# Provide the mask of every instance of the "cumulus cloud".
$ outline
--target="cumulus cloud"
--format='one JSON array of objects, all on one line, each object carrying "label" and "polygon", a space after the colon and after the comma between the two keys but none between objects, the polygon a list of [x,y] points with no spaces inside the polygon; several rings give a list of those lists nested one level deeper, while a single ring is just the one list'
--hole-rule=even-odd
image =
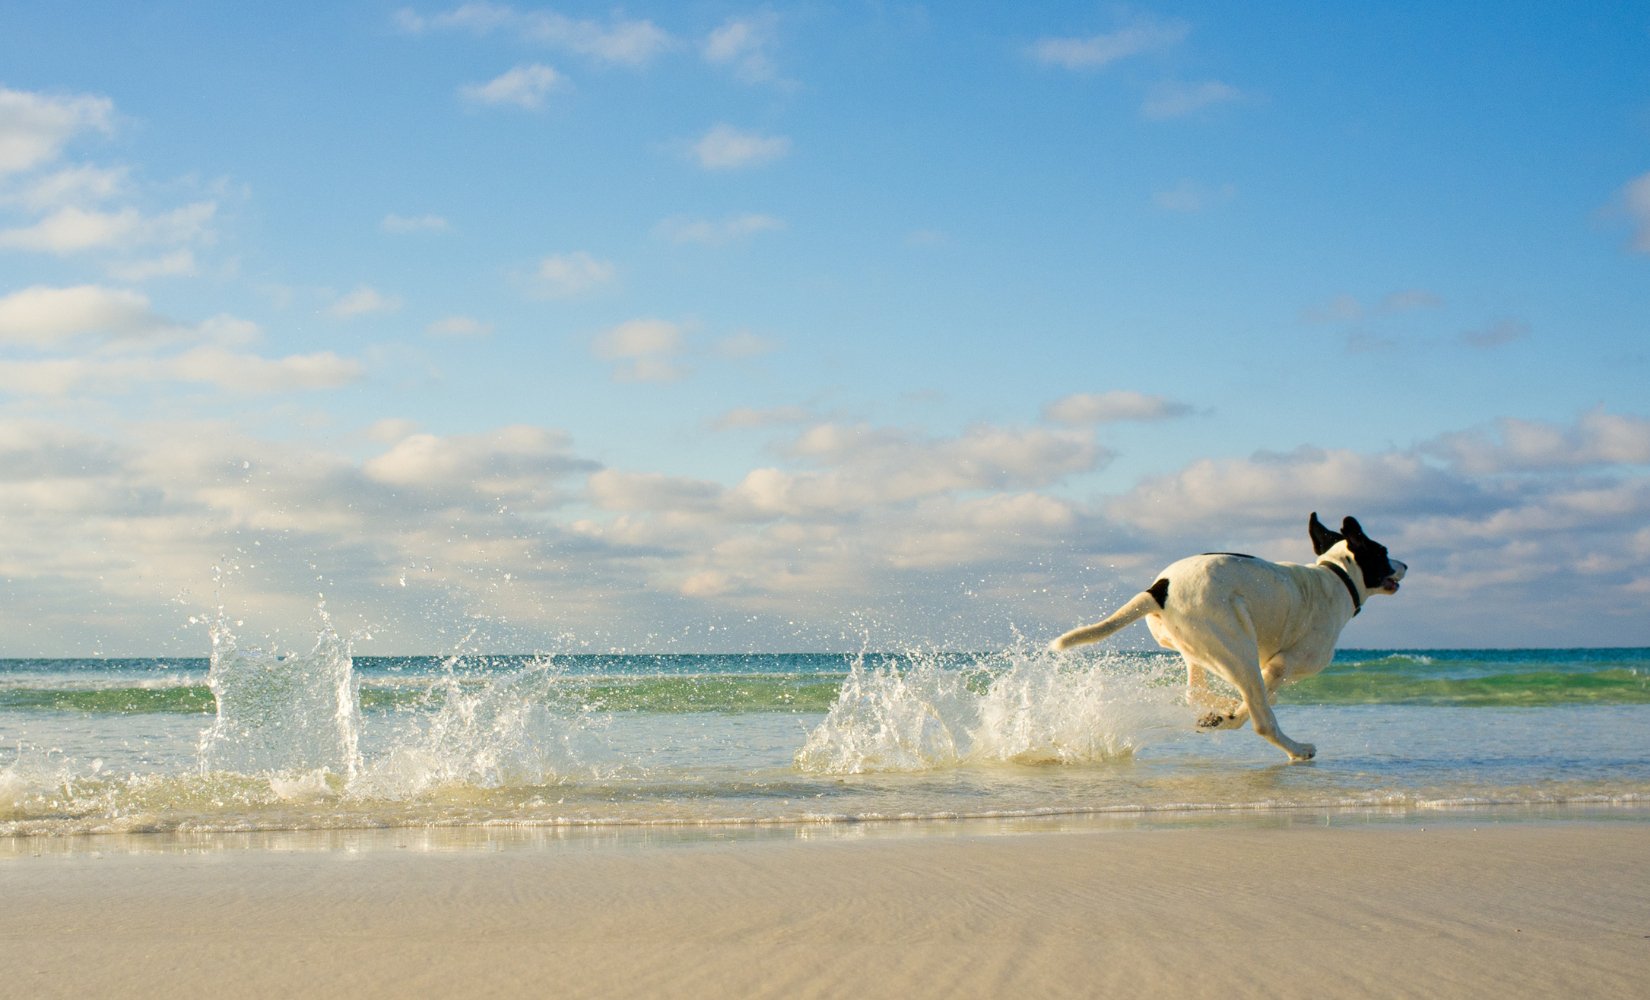
[{"label": "cumulus cloud", "polygon": [[1181,82],[1165,82],[1151,88],[1141,106],[1141,115],[1152,120],[1164,120],[1185,117],[1205,108],[1244,100],[1245,96],[1237,87],[1220,81],[1206,81],[1197,83]]},{"label": "cumulus cloud", "polygon": [[92,337],[106,341],[151,341],[176,335],[181,328],[156,314],[145,296],[134,291],[91,285],[64,287],[33,286],[0,298],[0,342],[39,349],[51,348],[77,339]]},{"label": "cumulus cloud", "polygon": [[756,213],[745,213],[713,220],[678,216],[663,220],[655,229],[655,234],[673,243],[709,246],[722,246],[762,233],[785,229],[784,221],[771,215]]},{"label": "cumulus cloud", "polygon": [[1181,43],[1189,35],[1190,27],[1186,22],[1142,18],[1114,31],[1079,37],[1048,37],[1038,40],[1029,49],[1029,56],[1037,62],[1070,70],[1097,70],[1123,59],[1140,54],[1167,50]]},{"label": "cumulus cloud", "polygon": [[713,127],[691,146],[691,156],[703,169],[715,171],[743,169],[765,165],[783,158],[791,151],[790,138],[741,130],[726,124],[719,124]]},{"label": "cumulus cloud", "polygon": [[91,95],[51,95],[0,88],[0,176],[32,169],[55,160],[67,144],[78,135],[90,131],[107,133],[113,131],[114,105],[108,98]]},{"label": "cumulus cloud", "polygon": [[196,383],[238,393],[261,394],[340,387],[360,380],[364,373],[361,363],[326,352],[271,358],[204,345],[170,356],[135,358],[83,357],[22,361],[0,361],[0,390],[22,396],[62,396],[74,392],[95,391],[104,394],[126,394],[156,383]]},{"label": "cumulus cloud", "polygon": [[753,16],[731,18],[710,33],[701,47],[701,54],[708,63],[729,69],[740,80],[751,83],[766,83],[777,79],[777,69],[771,52],[777,41],[778,16],[769,10]]},{"label": "cumulus cloud", "polygon": [[32,224],[0,231],[0,248],[45,252],[65,256],[91,250],[124,250],[153,245],[176,245],[200,242],[210,238],[210,225],[217,209],[215,202],[198,202],[165,213],[149,215],[130,207],[107,211],[68,206],[59,209]]},{"label": "cumulus cloud", "polygon": [[326,308],[327,314],[337,319],[349,319],[362,316],[397,311],[401,306],[401,299],[387,295],[369,286],[360,286],[337,299]]},{"label": "cumulus cloud", "polygon": [[1423,452],[1447,460],[1455,468],[1469,475],[1493,475],[1575,469],[1595,466],[1650,465],[1650,420],[1625,414],[1613,414],[1601,408],[1586,412],[1571,426],[1509,418],[1500,419],[1492,428],[1447,434],[1423,445]]},{"label": "cumulus cloud", "polygon": [[640,68],[676,44],[671,36],[647,19],[639,20],[616,14],[605,24],[591,19],[576,19],[548,10],[525,11],[506,5],[483,2],[467,3],[442,13],[426,15],[404,8],[395,15],[396,26],[413,35],[445,31],[463,31],[480,36],[503,33],[512,35],[521,41],[572,52],[601,62]]},{"label": "cumulus cloud", "polygon": [[461,338],[486,336],[492,329],[490,324],[484,323],[472,317],[461,315],[451,315],[433,322],[426,327],[426,331],[430,336]]},{"label": "cumulus cloud", "polygon": [[648,382],[674,382],[686,374],[679,360],[685,346],[683,329],[676,323],[658,319],[637,319],[620,324],[601,333],[592,341],[591,350],[600,359],[615,363],[614,378],[619,381]]},{"label": "cumulus cloud", "polygon": [[516,67],[485,83],[465,85],[459,90],[463,97],[473,103],[485,105],[510,105],[531,110],[543,107],[549,94],[563,83],[561,76],[551,67],[537,63]]},{"label": "cumulus cloud", "polygon": [[1096,394],[1087,393],[1070,395],[1047,405],[1043,412],[1045,419],[1064,424],[1081,426],[1124,421],[1159,421],[1187,416],[1193,412],[1191,406],[1164,398],[1127,390],[1115,390]]},{"label": "cumulus cloud", "polygon": [[584,251],[553,255],[543,258],[534,272],[531,283],[534,293],[546,298],[559,299],[576,297],[612,284],[616,280],[617,269],[611,262],[599,259]]}]

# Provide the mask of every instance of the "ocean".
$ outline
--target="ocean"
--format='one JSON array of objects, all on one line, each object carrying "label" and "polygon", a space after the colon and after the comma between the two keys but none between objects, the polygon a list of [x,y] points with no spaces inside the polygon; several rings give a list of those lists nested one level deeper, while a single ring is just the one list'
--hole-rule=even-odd
[{"label": "ocean", "polygon": [[1295,765],[1249,730],[1200,733],[1183,698],[1184,670],[1172,654],[1096,649],[1053,655],[1033,645],[971,653],[922,649],[849,653],[353,656],[349,642],[323,623],[310,651],[281,653],[244,646],[227,623],[214,624],[207,658],[0,660],[0,837],[426,828],[769,828],[1007,818],[1375,812],[1408,815],[1482,807],[1637,811],[1650,802],[1650,649],[1494,650],[1341,650],[1325,673],[1284,691],[1277,712],[1285,733],[1318,746],[1317,760]]}]

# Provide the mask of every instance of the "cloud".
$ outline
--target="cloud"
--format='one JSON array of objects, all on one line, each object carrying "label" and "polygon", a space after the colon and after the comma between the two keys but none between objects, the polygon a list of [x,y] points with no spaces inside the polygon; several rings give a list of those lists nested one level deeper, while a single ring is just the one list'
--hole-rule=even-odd
[{"label": "cloud", "polygon": [[1141,114],[1149,120],[1164,120],[1185,117],[1205,108],[1239,101],[1245,98],[1243,92],[1231,85],[1216,80],[1197,83],[1165,82],[1151,88],[1141,106]]},{"label": "cloud", "polygon": [[1630,245],[1633,250],[1640,253],[1650,253],[1650,171],[1631,181],[1624,187],[1621,194],[1622,202],[1634,229],[1634,234]]},{"label": "cloud", "polygon": [[0,391],[29,396],[63,396],[75,392],[126,394],[156,383],[194,383],[233,392],[262,394],[335,388],[359,381],[364,373],[361,363],[326,352],[270,358],[204,345],[172,356],[133,358],[60,358],[32,361],[0,361]]},{"label": "cloud", "polygon": [[64,287],[33,286],[0,298],[0,343],[46,349],[91,336],[105,341],[151,341],[175,336],[181,328],[156,314],[145,296],[137,292],[92,285]]},{"label": "cloud", "polygon": [[675,382],[687,372],[680,364],[679,358],[684,348],[683,329],[675,323],[656,319],[639,319],[620,324],[601,333],[592,341],[591,350],[598,359],[615,362],[614,377],[617,381],[636,382]]},{"label": "cloud", "polygon": [[199,202],[159,215],[147,215],[129,207],[110,212],[71,206],[60,208],[32,225],[0,231],[0,248],[46,252],[62,256],[93,250],[126,250],[149,245],[175,245],[199,242],[211,238],[210,224],[218,208],[214,202]]},{"label": "cloud", "polygon": [[66,144],[78,135],[90,131],[109,133],[113,129],[114,105],[108,98],[89,95],[52,96],[0,87],[0,176],[32,169],[56,159]]},{"label": "cloud", "polygon": [[701,47],[701,54],[707,63],[730,69],[738,79],[750,83],[773,82],[778,76],[771,52],[777,41],[778,16],[769,10],[750,17],[731,18],[709,34]]},{"label": "cloud", "polygon": [[507,5],[480,2],[464,4],[444,13],[428,16],[409,10],[401,10],[394,16],[397,27],[410,34],[422,34],[440,31],[464,31],[480,36],[501,32],[511,34],[523,42],[569,51],[602,62],[638,68],[646,65],[676,43],[669,35],[650,21],[627,18],[616,14],[605,24],[593,20],[572,18],[550,11],[522,11]]},{"label": "cloud", "polygon": [[597,259],[583,250],[570,253],[548,256],[541,260],[533,276],[532,284],[535,294],[552,299],[570,298],[585,294],[611,284],[616,280],[617,270],[611,262]]},{"label": "cloud", "polygon": [[338,319],[347,319],[374,314],[393,312],[401,307],[401,299],[392,296],[388,296],[369,286],[360,286],[341,297],[328,306],[326,311],[328,315]]},{"label": "cloud", "polygon": [[491,333],[492,326],[470,317],[461,315],[452,315],[433,322],[426,327],[426,334],[438,337],[479,337]]},{"label": "cloud", "polygon": [[1445,300],[1435,293],[1418,287],[1388,293],[1372,305],[1367,305],[1351,294],[1342,293],[1325,302],[1303,310],[1301,316],[1305,322],[1325,325],[1347,323],[1396,315],[1408,312],[1440,308],[1445,305]]},{"label": "cloud", "polygon": [[381,227],[385,232],[399,234],[446,231],[449,227],[448,222],[443,216],[428,214],[420,216],[402,216],[391,212],[385,216],[381,223]]},{"label": "cloud", "polygon": [[460,88],[461,96],[473,103],[485,105],[510,105],[531,110],[543,107],[549,93],[562,85],[562,77],[552,68],[542,64],[531,64],[516,67],[485,83],[466,85]]},{"label": "cloud", "polygon": [[753,358],[772,353],[777,347],[774,341],[747,330],[741,330],[718,339],[712,346],[711,353],[718,358],[737,360]]},{"label": "cloud", "polygon": [[1233,184],[1226,183],[1210,188],[1186,179],[1172,188],[1157,192],[1153,196],[1153,201],[1160,209],[1180,213],[1195,213],[1232,199],[1237,191]]},{"label": "cloud", "polygon": [[713,420],[711,426],[717,431],[740,429],[766,428],[807,423],[814,419],[812,412],[802,407],[786,406],[765,409],[742,407],[727,411]]},{"label": "cloud", "polygon": [[1120,60],[1140,54],[1166,50],[1180,44],[1190,32],[1190,26],[1183,21],[1169,21],[1141,18],[1128,25],[1111,32],[1082,37],[1050,37],[1039,40],[1031,46],[1028,53],[1033,60],[1045,65],[1080,71],[1100,69]]},{"label": "cloud", "polygon": [[389,450],[363,463],[362,472],[371,481],[398,487],[417,487],[443,493],[457,491],[489,496],[546,497],[554,481],[581,472],[593,472],[599,465],[571,454],[567,434],[556,430],[516,424],[479,434],[444,437],[426,433],[414,433],[395,443]]},{"label": "cloud", "polygon": [[1193,410],[1191,406],[1164,398],[1126,390],[1116,390],[1097,394],[1076,394],[1068,396],[1047,405],[1043,412],[1045,419],[1064,424],[1082,426],[1125,421],[1159,421],[1179,418],[1191,414]]},{"label": "cloud", "polygon": [[779,231],[785,228],[784,221],[770,214],[747,213],[714,220],[678,216],[664,220],[655,227],[655,234],[673,243],[709,246],[722,246],[762,233]]},{"label": "cloud", "polygon": [[750,168],[768,164],[787,156],[791,148],[791,139],[781,136],[765,136],[758,133],[743,131],[726,124],[717,124],[691,146],[691,155],[704,169],[718,171]]},{"label": "cloud", "polygon": [[1465,331],[1460,336],[1461,342],[1467,346],[1483,350],[1493,349],[1527,338],[1530,332],[1529,325],[1521,321],[1505,319],[1481,329]]},{"label": "cloud", "polygon": [[89,165],[77,165],[63,168],[35,178],[15,189],[0,193],[0,203],[14,204],[37,213],[47,213],[66,206],[83,206],[108,201],[125,192],[129,186],[129,169],[124,167],[100,167]]},{"label": "cloud", "polygon": [[191,277],[198,272],[194,253],[188,249],[181,249],[155,257],[132,260],[109,265],[109,273],[119,280],[137,283],[160,277]]},{"label": "cloud", "polygon": [[1482,476],[1544,472],[1606,466],[1641,466],[1650,464],[1650,420],[1597,408],[1584,414],[1571,426],[1509,418],[1498,420],[1492,429],[1446,434],[1423,445],[1422,452],[1442,459],[1465,475]]}]

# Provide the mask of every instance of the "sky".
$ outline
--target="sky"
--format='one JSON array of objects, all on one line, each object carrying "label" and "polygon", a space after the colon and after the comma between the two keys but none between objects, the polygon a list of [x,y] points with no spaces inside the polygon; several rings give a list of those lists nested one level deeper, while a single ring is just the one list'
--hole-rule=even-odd
[{"label": "sky", "polygon": [[1378,598],[1341,636],[1357,648],[1650,645],[1650,6],[1456,3],[1333,5],[1302,3],[282,4],[0,2],[0,656],[205,656],[214,615],[274,645],[305,649],[325,618],[362,654],[982,648],[1042,640],[1106,614],[1182,555],[1215,549],[1309,563],[1307,516],[1354,517],[1411,569],[1399,596]]}]

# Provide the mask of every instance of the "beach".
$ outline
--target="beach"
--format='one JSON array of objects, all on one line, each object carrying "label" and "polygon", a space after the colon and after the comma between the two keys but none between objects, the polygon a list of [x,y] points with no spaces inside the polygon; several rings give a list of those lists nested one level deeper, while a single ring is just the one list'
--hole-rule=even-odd
[{"label": "beach", "polygon": [[1328,813],[1260,824],[1229,821],[1138,828],[1070,823],[1057,830],[971,824],[872,825],[754,837],[719,834],[619,838],[594,832],[516,843],[412,829],[326,838],[201,843],[163,837],[13,839],[0,861],[0,950],[7,958],[0,996],[754,996],[1599,997],[1640,995],[1650,971],[1650,826],[1629,809],[1617,817],[1550,822],[1468,817],[1372,822]]}]

